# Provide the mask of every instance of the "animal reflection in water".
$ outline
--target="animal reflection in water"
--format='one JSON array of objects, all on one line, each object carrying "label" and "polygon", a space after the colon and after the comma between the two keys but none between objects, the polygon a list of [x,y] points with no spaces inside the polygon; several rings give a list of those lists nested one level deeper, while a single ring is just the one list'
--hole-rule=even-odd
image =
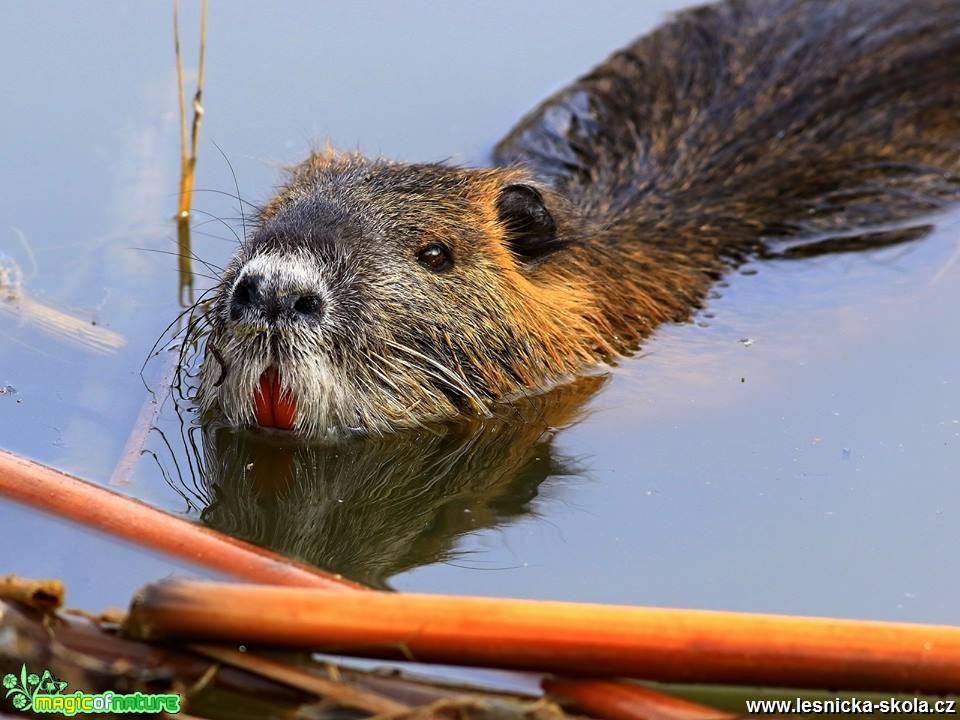
[{"label": "animal reflection in water", "polygon": [[215,529],[375,587],[388,587],[389,577],[420,565],[457,560],[456,541],[463,534],[508,523],[534,512],[531,503],[545,479],[582,474],[578,461],[557,455],[551,447],[557,431],[577,420],[585,401],[605,382],[601,376],[589,376],[503,409],[501,416],[468,425],[356,439],[332,445],[282,439],[217,424],[208,424],[202,429],[203,449],[194,451],[207,506],[201,512],[202,521]]}]

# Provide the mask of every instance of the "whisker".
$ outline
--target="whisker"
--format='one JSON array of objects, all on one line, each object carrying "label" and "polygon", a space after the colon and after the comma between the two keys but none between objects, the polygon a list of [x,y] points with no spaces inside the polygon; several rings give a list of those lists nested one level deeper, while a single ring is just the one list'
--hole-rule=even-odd
[{"label": "whisker", "polygon": [[232,164],[220,146],[214,140],[213,143],[227,164],[233,178],[236,191],[236,199],[238,200],[242,223],[244,238],[247,234],[246,221],[243,210],[243,203],[240,196],[239,184],[235,170]]},{"label": "whisker", "polygon": [[218,349],[212,344],[208,342],[207,346],[220,366],[220,375],[212,387],[220,387],[225,380],[229,369],[229,365],[224,360]]},{"label": "whisker", "polygon": [[[385,339],[382,339],[386,344],[404,352],[406,352],[429,363],[446,376],[446,384],[453,388],[462,392],[476,404],[477,408],[481,410],[485,415],[489,413],[486,406],[474,390],[467,385],[466,380],[438,361],[405,345]],[[425,367],[420,369],[425,371]]]},{"label": "whisker", "polygon": [[[391,360],[370,349],[366,354],[366,359],[371,362],[367,367],[372,370],[377,377],[391,390],[399,397],[401,394],[399,389],[395,383],[378,367],[370,353],[374,355],[376,359],[381,361],[385,365],[391,364]],[[422,428],[427,428],[426,424],[413,412],[422,403],[422,399],[418,398],[404,407],[402,411],[408,419],[412,419],[416,426]],[[416,365],[411,366],[423,372],[429,377],[443,381],[443,379],[438,377],[426,369]]]},{"label": "whisker", "polygon": [[197,235],[213,239],[224,242],[228,242],[232,243],[234,242],[233,238],[229,238],[200,230],[195,229],[195,227],[191,227],[191,235]]},{"label": "whisker", "polygon": [[224,219],[212,213],[194,208],[191,212],[201,214],[207,216],[216,221],[218,221],[233,234],[238,244],[243,242],[241,238],[233,227],[228,224]]},{"label": "whisker", "polygon": [[[141,368],[141,372],[159,347],[160,343],[173,326],[177,324],[184,316],[191,312],[201,303],[205,301],[205,296],[217,288],[209,288],[202,293],[194,304],[184,309],[167,325],[153,345],[148,353],[148,357]],[[179,334],[179,330],[171,339],[175,338]]]},{"label": "whisker", "polygon": [[205,226],[215,222],[222,222],[228,220],[239,220],[239,218],[235,218],[228,216],[213,216],[212,219],[208,219],[199,221],[195,220],[191,222],[191,230]]},{"label": "whisker", "polygon": [[201,189],[195,188],[193,192],[201,192],[219,194],[238,200],[243,205],[248,206],[255,211],[259,212],[262,208],[262,206],[258,205],[230,192],[217,189]]},{"label": "whisker", "polygon": [[205,325],[210,325],[206,310],[202,315],[194,317],[194,313],[203,305],[209,305],[212,301],[207,296],[218,289],[218,285],[204,290],[193,304],[183,310],[166,326],[152,346],[140,369],[141,380],[149,392],[150,389],[144,376],[147,365],[151,358],[155,357],[161,344],[173,327],[181,322],[186,315],[188,318],[186,326],[180,329],[170,337],[170,343],[183,332],[184,336],[178,352],[177,367],[172,385],[179,386],[186,349],[195,333]]},{"label": "whisker", "polygon": [[164,254],[183,259],[191,259],[204,265],[210,272],[219,274],[224,272],[223,268],[200,258],[196,254],[192,252],[187,255],[168,250],[138,247],[130,247],[127,249],[146,252],[150,252],[160,254]]},{"label": "whisker", "polygon": [[[200,339],[205,323],[208,327],[209,323],[205,314],[195,318],[192,311],[187,321],[188,322],[184,339],[179,348],[177,370],[175,376],[177,390],[183,398],[183,379],[188,349],[193,342],[194,338]],[[198,305],[195,304],[193,310],[197,309]]]}]

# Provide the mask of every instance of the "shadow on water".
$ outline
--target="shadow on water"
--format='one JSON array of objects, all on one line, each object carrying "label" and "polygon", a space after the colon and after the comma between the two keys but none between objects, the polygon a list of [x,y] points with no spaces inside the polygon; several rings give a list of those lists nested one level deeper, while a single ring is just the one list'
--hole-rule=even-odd
[{"label": "shadow on water", "polygon": [[202,448],[188,441],[198,483],[172,472],[179,491],[191,494],[204,503],[201,520],[213,528],[375,587],[387,588],[389,577],[423,564],[453,560],[456,541],[463,534],[508,523],[532,512],[531,502],[546,479],[583,474],[577,459],[558,455],[551,446],[556,433],[578,420],[584,403],[604,384],[604,377],[589,376],[511,406],[501,417],[443,430],[421,430],[380,438],[359,438],[335,444],[297,442],[212,423],[199,430]]}]

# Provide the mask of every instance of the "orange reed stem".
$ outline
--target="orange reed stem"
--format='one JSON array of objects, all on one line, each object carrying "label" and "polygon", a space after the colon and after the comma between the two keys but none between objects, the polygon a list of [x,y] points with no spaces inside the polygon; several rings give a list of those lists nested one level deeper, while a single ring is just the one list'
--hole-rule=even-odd
[{"label": "orange reed stem", "polygon": [[739,716],[667,695],[647,688],[622,682],[599,680],[553,679],[547,678],[541,683],[545,691],[552,696],[571,701],[576,711],[610,720],[730,720]]},{"label": "orange reed stem", "polygon": [[0,495],[184,560],[197,565],[249,581],[278,585],[323,588],[335,590],[358,589],[362,586],[311,567],[295,563],[278,555],[159,510],[138,501],[0,450]]},{"label": "orange reed stem", "polygon": [[[342,590],[368,590],[363,586],[309,566],[302,565],[249,544],[168,514],[130,498],[0,450],[0,494],[12,499],[135,543],[244,580],[275,585]],[[612,720],[642,720],[644,715],[605,714],[602,701],[593,710],[595,716]],[[580,681],[568,680],[568,684],[575,685]]]},{"label": "orange reed stem", "polygon": [[960,691],[960,628],[954,627],[721,612],[611,606],[573,603],[373,592],[344,594],[320,590],[193,582],[167,582],[146,586],[132,605],[126,628],[135,636],[148,639],[177,638],[290,647],[377,657],[402,657],[418,661],[546,671],[564,674],[632,677],[670,682],[940,693]]}]

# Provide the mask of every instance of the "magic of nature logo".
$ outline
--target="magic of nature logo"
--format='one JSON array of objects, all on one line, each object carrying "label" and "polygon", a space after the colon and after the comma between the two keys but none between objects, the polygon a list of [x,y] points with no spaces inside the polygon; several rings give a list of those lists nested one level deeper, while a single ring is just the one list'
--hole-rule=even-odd
[{"label": "magic of nature logo", "polygon": [[179,694],[147,694],[138,692],[123,694],[111,691],[95,694],[78,691],[66,693],[67,682],[59,680],[46,668],[41,674],[28,672],[25,663],[20,670],[19,677],[14,673],[7,673],[2,680],[5,696],[17,710],[34,712],[38,714],[55,713],[68,716],[91,713],[179,713],[181,699]]}]

